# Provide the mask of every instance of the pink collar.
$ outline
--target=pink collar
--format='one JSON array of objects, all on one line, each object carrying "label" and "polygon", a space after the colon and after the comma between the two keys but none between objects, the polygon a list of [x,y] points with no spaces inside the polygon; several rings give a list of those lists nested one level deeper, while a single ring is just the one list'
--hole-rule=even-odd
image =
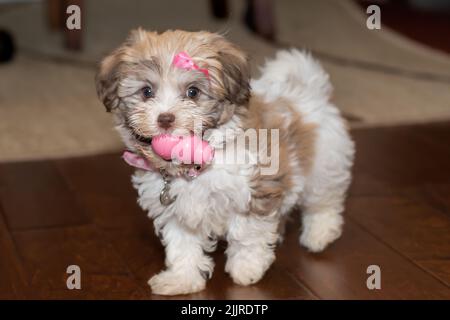
[{"label": "pink collar", "polygon": [[144,170],[149,171],[153,171],[154,169],[151,165],[149,161],[143,157],[140,156],[133,152],[126,150],[125,150],[122,156],[125,162],[131,166]]},{"label": "pink collar", "polygon": [[[151,164],[148,160],[141,156],[133,152],[126,150],[125,150],[122,156],[122,157],[126,163],[133,167],[147,171],[158,171]],[[185,175],[187,178],[191,179],[195,178],[202,172],[202,168],[197,169],[194,167],[190,167],[187,171]]]}]

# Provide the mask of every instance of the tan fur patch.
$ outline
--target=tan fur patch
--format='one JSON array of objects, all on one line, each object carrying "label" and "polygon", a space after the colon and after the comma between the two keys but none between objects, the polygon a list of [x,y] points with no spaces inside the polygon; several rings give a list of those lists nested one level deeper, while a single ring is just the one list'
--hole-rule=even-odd
[{"label": "tan fur patch", "polygon": [[[248,112],[245,116],[245,129],[250,128],[257,129],[279,129],[279,169],[277,173],[272,175],[262,175],[258,172],[251,180],[252,195],[251,206],[251,212],[262,215],[266,215],[271,213],[275,210],[280,207],[286,192],[292,188],[293,184],[293,164],[290,158],[290,153],[294,153],[295,157],[299,160],[302,171],[305,176],[310,171],[314,155],[315,129],[315,125],[310,124],[306,124],[302,121],[301,116],[294,108],[290,102],[285,100],[280,99],[272,103],[266,103],[257,97],[253,97],[250,101]],[[270,133],[268,136],[269,149],[270,151]]]}]

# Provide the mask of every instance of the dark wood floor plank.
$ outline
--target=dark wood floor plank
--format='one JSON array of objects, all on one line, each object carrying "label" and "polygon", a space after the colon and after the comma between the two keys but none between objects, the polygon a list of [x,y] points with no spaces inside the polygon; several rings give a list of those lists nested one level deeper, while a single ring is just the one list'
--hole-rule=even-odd
[{"label": "dark wood floor plank", "polygon": [[75,196],[82,205],[88,212],[89,217],[100,227],[107,227],[110,223],[114,224],[114,218],[125,215],[138,215],[145,216],[137,203],[137,194],[131,184],[131,175],[133,171],[130,167],[126,165],[118,154],[108,154],[92,157],[60,160],[54,161],[59,171],[73,191]]},{"label": "dark wood floor plank", "polygon": [[450,150],[444,140],[450,139],[450,125],[431,125],[409,126],[356,131],[354,135],[357,145],[358,155],[356,159],[354,179],[347,208],[356,222],[390,246],[447,284],[450,285],[450,221],[448,216],[450,200]]},{"label": "dark wood floor plank", "polygon": [[436,211],[444,214],[450,217],[450,182],[448,183],[425,183],[421,185],[411,186],[403,188],[401,191],[395,194],[426,205],[431,207]]},{"label": "dark wood floor plank", "polygon": [[411,134],[415,135],[427,143],[435,145],[439,147],[442,151],[442,153],[448,157],[450,153],[449,142],[450,144],[450,127],[447,122],[442,123],[438,123],[431,125],[423,125],[418,128],[418,130],[411,130]]},{"label": "dark wood floor plank", "polygon": [[[78,227],[43,229],[34,231],[17,231],[13,234],[22,257],[29,277],[30,287],[33,289],[29,297],[37,299],[60,296],[59,298],[106,298],[111,296],[124,298],[131,297],[140,297],[142,292],[111,244],[107,243],[98,232],[94,226],[80,226]],[[81,268],[82,278],[82,290],[68,290],[66,284],[67,275],[66,270],[69,265],[77,265]]]},{"label": "dark wood floor plank", "polygon": [[417,186],[429,183],[436,184],[450,182],[450,152],[442,151],[446,148],[441,145],[429,143],[420,137],[420,131],[429,128],[421,126],[406,126],[404,127],[385,128],[356,130],[352,132],[356,143],[356,160],[354,168],[354,180],[350,190],[352,195],[385,194],[389,194],[401,191],[404,187]]},{"label": "dark wood floor plank", "polygon": [[74,158],[70,159],[54,160],[61,173],[66,177],[72,188],[76,189],[84,194],[97,195],[105,195],[115,197],[123,197],[127,199],[136,195],[135,191],[131,186],[131,175],[134,170],[124,162],[118,153],[107,154],[89,157]]},{"label": "dark wood floor plank", "polygon": [[21,299],[25,297],[25,291],[27,284],[25,271],[13,240],[5,222],[3,211],[0,202],[0,299]]},{"label": "dark wood floor plank", "polygon": [[429,201],[433,207],[442,212],[443,212],[449,216],[450,216],[450,184],[447,184],[443,185],[436,185],[430,190],[429,194],[430,196]]},{"label": "dark wood floor plank", "polygon": [[0,199],[2,202],[8,226],[12,230],[18,230],[64,226],[81,225],[89,222],[88,218],[84,215],[82,210],[74,200],[71,191],[65,183],[51,161],[38,161],[36,162],[4,163],[0,165]]},{"label": "dark wood floor plank", "polygon": [[436,277],[440,279],[448,285],[449,281],[450,265],[450,257],[446,256],[448,257],[426,258],[415,259],[419,264],[421,266],[425,269],[429,271]]},{"label": "dark wood floor plank", "polygon": [[[436,211],[431,207],[425,204],[405,198],[404,197],[361,197],[348,199],[347,210],[353,219],[387,244],[422,267],[437,275],[443,282],[450,286],[450,243],[450,219],[445,215]],[[440,262],[439,269],[435,270],[431,262]]]},{"label": "dark wood floor plank", "polygon": [[[294,223],[289,225],[285,242],[280,246],[278,256],[275,264],[285,268],[321,298],[326,299],[450,299],[450,290],[439,281],[376,239],[350,220],[347,220],[342,237],[323,252],[317,254],[308,252],[299,246],[297,228]],[[366,271],[369,265],[378,265],[381,269],[381,290],[369,290],[366,285],[367,276]]]}]

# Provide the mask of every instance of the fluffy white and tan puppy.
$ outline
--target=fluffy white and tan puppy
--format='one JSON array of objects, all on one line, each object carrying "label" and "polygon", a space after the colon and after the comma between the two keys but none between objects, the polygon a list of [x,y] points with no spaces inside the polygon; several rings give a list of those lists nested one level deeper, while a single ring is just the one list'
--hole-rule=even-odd
[{"label": "fluffy white and tan puppy", "polygon": [[[212,275],[214,263],[207,253],[214,250],[219,238],[228,241],[226,270],[237,284],[248,285],[259,281],[275,259],[274,249],[281,236],[286,215],[297,205],[302,209],[302,230],[299,242],[312,252],[319,252],[341,235],[345,195],[351,179],[354,145],[338,110],[329,100],[331,88],[327,75],[316,61],[309,55],[295,50],[279,52],[274,60],[266,62],[259,79],[251,80],[247,55],[219,35],[207,32],[168,31],[160,34],[139,29],[131,32],[126,42],[102,61],[96,78],[98,95],[108,110],[113,113],[119,132],[128,150],[151,165],[149,170],[138,169],[131,179],[139,195],[139,203],[152,219],[166,251],[166,269],[150,279],[149,283],[154,293],[168,295],[192,293],[204,289],[207,280]],[[194,179],[185,174],[194,167],[178,162],[165,160],[152,150],[151,138],[166,133],[197,132],[200,122],[202,136],[215,150],[214,160],[200,170]],[[235,144],[240,137],[252,138],[248,131],[261,132],[260,128],[276,132],[263,139],[258,134],[258,151],[250,147],[251,143]],[[232,147],[255,161],[224,161],[224,156]],[[174,65],[174,58],[181,53],[188,54],[192,66],[184,68]],[[270,156],[271,163],[264,162],[261,151]],[[162,190],[169,201],[161,199]]]}]

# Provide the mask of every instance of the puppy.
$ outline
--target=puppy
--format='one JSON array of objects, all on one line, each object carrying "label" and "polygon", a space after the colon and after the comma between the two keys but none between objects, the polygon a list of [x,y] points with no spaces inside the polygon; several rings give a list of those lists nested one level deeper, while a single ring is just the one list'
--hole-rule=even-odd
[{"label": "puppy", "polygon": [[[214,263],[207,253],[214,250],[218,239],[225,239],[228,244],[225,270],[238,285],[249,285],[259,281],[275,259],[274,247],[281,240],[284,221],[293,207],[298,206],[302,211],[302,231],[298,242],[313,252],[320,252],[342,234],[344,201],[351,178],[354,146],[338,110],[329,100],[331,89],[327,74],[310,55],[295,50],[278,52],[275,59],[266,63],[259,79],[251,80],[247,56],[242,51],[219,35],[207,32],[168,31],[160,34],[139,29],[132,32],[124,43],[101,62],[96,78],[98,96],[115,119],[116,127],[128,150],[140,164],[131,180],[138,193],[140,205],[154,221],[155,230],[165,247],[166,257],[166,269],[148,280],[153,293],[164,295],[188,294],[202,290],[213,271]],[[198,134],[214,148],[215,154],[211,162],[200,167],[163,159],[151,147],[152,136],[181,133]],[[226,152],[232,149],[254,161],[224,161]],[[182,55],[186,59],[181,66],[174,62]],[[257,138],[257,150],[251,147],[251,138]],[[253,132],[265,132],[273,131],[265,135],[248,134],[249,129]],[[244,136],[247,140],[239,145],[235,142]],[[196,169],[194,177],[185,173]],[[269,149],[272,162],[267,164],[268,154]]]}]

